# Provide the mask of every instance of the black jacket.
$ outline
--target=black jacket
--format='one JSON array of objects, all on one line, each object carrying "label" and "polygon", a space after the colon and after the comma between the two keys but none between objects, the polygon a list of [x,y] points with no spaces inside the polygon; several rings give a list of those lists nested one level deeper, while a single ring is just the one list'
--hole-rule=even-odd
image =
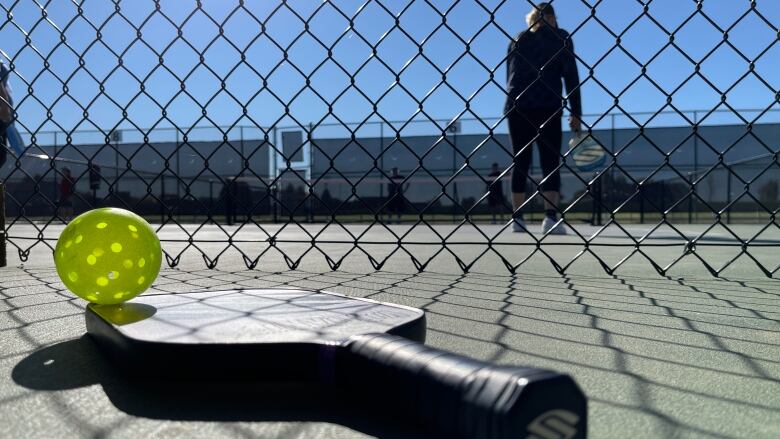
[{"label": "black jacket", "polygon": [[505,112],[515,108],[522,110],[563,108],[565,97],[562,93],[561,77],[564,80],[568,94],[568,102],[570,110],[575,116],[581,116],[581,104],[578,73],[574,53],[574,45],[568,33],[562,29],[543,26],[533,33],[529,30],[521,32],[509,46],[507,60],[507,97]]}]

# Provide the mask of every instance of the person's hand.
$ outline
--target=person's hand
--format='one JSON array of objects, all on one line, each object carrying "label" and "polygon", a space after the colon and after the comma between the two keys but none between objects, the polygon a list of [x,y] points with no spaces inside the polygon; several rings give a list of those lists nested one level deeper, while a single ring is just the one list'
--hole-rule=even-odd
[{"label": "person's hand", "polygon": [[577,133],[581,132],[581,121],[579,117],[574,115],[570,115],[568,121],[570,129],[574,132]]}]

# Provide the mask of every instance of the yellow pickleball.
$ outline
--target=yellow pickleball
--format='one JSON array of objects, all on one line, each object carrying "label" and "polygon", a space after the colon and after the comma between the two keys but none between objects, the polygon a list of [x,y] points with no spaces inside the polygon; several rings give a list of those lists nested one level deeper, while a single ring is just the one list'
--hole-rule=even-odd
[{"label": "yellow pickleball", "polygon": [[118,208],[99,208],[83,213],[71,221],[62,232],[55,247],[54,260],[59,277],[68,289],[78,296],[90,302],[100,304],[118,304],[134,298],[148,288],[159,274],[162,258],[161,246],[158,238],[151,226],[141,217],[132,212]]}]

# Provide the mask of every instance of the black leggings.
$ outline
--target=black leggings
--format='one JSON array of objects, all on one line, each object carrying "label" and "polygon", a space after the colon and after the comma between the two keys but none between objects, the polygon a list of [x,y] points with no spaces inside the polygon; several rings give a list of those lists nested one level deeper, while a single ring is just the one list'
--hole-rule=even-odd
[{"label": "black leggings", "polygon": [[512,174],[512,193],[525,193],[526,184],[533,154],[533,142],[537,143],[539,150],[541,168],[546,179],[541,185],[541,190],[559,192],[561,184],[559,168],[557,169],[561,159],[560,152],[562,140],[561,111],[556,109],[512,110],[508,115],[509,132],[514,152],[514,166]]}]

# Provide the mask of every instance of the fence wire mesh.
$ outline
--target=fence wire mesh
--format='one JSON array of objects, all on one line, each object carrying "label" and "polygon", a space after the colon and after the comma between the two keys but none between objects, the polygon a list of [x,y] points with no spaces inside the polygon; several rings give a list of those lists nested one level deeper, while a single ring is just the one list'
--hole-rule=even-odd
[{"label": "fence wire mesh", "polygon": [[[0,5],[6,17],[0,26],[4,79],[15,91],[0,95],[7,158],[1,174],[6,187],[7,241],[25,261],[32,251],[53,250],[51,233],[79,212],[99,206],[120,206],[145,216],[159,232],[168,264],[175,267],[185,253],[199,254],[210,269],[227,253],[238,252],[250,269],[266,258],[282,258],[292,270],[308,255],[320,255],[335,270],[350,256],[366,257],[377,270],[392,258],[406,258],[420,271],[439,258],[449,258],[465,272],[492,259],[514,272],[532,257],[545,257],[561,273],[578,261],[595,261],[609,274],[630,259],[643,259],[662,275],[686,258],[697,258],[714,276],[745,257],[771,278],[780,268],[771,250],[780,240],[778,221],[778,110],[777,69],[778,14],[771,2],[739,1],[738,13],[725,16],[701,1],[669,2],[552,0],[559,23],[568,33],[551,31],[545,44],[556,47],[540,61],[539,50],[523,51],[521,43],[552,28],[547,12],[528,1],[337,1],[221,2],[103,1],[41,2],[18,0]],[[585,155],[564,131],[551,164],[520,165],[531,151],[544,154],[546,129],[557,126],[560,116],[580,116],[582,132],[595,141]],[[506,125],[516,116],[535,131],[521,142],[511,137]],[[533,105],[553,93],[558,106],[541,123],[528,117],[545,112]],[[507,89],[507,65],[514,63],[516,75],[528,77],[523,90]],[[579,115],[579,95],[591,114]],[[554,227],[535,225],[554,216]],[[556,87],[544,76],[558,73]],[[512,233],[522,214],[522,233]],[[549,183],[560,176],[560,190]]]}]

